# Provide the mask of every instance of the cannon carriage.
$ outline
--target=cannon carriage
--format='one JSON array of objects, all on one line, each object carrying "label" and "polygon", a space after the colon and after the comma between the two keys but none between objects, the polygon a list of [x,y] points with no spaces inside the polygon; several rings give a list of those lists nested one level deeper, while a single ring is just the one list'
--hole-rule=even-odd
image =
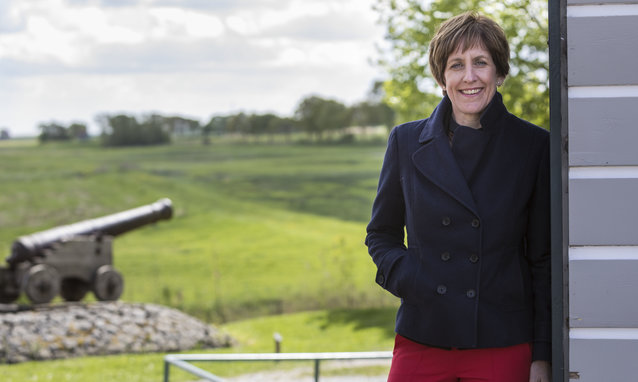
[{"label": "cannon carriage", "polygon": [[116,300],[121,296],[124,285],[122,275],[113,267],[112,244],[114,238],[129,231],[172,217],[172,202],[168,199],[162,199],[154,203],[99,218],[87,220],[19,237],[12,244],[11,253],[6,259],[8,267],[0,267],[0,303],[10,303],[15,301],[23,292],[33,304],[48,303],[59,294],[65,301],[81,301],[90,290],[100,302]]}]

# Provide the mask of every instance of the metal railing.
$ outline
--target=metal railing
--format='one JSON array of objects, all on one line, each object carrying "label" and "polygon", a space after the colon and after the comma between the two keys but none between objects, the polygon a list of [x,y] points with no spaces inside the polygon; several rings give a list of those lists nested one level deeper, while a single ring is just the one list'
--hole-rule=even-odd
[{"label": "metal railing", "polygon": [[377,359],[392,359],[392,352],[388,351],[386,352],[335,352],[313,353],[272,353],[218,354],[173,354],[164,356],[164,382],[169,382],[170,366],[172,365],[192,374],[207,381],[216,382],[223,382],[223,379],[211,373],[201,369],[188,362],[207,362],[252,361],[314,361],[314,378],[315,382],[319,382],[320,370],[320,362],[330,360],[354,360]]}]

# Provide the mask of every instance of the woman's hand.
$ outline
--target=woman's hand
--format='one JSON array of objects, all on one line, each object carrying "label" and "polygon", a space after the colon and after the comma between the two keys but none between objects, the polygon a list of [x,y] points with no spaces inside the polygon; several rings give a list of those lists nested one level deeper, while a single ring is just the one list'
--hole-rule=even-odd
[{"label": "woman's hand", "polygon": [[529,382],[551,382],[551,364],[547,361],[541,361],[540,360],[532,362],[530,370],[530,377]]}]

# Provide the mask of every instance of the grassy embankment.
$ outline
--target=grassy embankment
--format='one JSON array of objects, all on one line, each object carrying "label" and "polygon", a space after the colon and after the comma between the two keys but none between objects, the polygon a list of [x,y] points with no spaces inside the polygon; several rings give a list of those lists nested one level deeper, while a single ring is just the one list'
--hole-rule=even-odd
[{"label": "grassy embankment", "polygon": [[[182,141],[163,147],[105,149],[91,145],[0,145],[0,248],[8,254],[11,242],[21,235],[154,202],[161,197],[171,197],[175,210],[174,219],[134,231],[114,240],[114,263],[126,280],[122,300],[156,303],[171,306],[220,326],[240,341],[240,345],[225,352],[272,352],[272,335],[276,330],[284,336],[283,351],[345,351],[390,349],[395,300],[373,283],[374,268],[362,243],[384,149],[384,145],[325,146],[301,145],[245,145],[216,142],[206,147],[195,141]],[[162,373],[162,354],[102,357],[0,366],[0,372],[7,380],[57,380],[80,381],[99,374],[103,380],[157,381]],[[239,365],[219,365],[225,373],[237,373]]]}]

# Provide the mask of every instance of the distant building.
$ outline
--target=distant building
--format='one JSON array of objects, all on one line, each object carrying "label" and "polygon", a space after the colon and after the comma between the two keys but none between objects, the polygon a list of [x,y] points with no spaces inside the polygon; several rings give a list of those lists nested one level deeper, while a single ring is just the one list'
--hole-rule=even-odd
[{"label": "distant building", "polygon": [[176,136],[190,136],[199,135],[201,127],[199,121],[194,120],[180,117],[160,117],[162,120],[164,128],[172,134]]}]

